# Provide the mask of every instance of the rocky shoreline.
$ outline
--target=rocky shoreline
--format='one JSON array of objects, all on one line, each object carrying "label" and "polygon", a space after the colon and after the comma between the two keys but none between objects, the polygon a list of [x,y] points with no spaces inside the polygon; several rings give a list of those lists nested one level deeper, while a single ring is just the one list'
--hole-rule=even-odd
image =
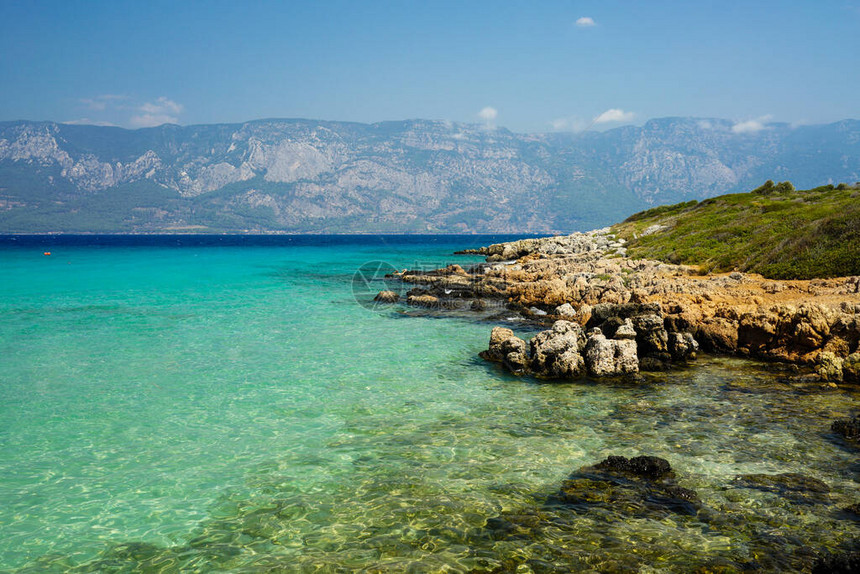
[{"label": "rocky shoreline", "polygon": [[[695,267],[628,258],[623,239],[617,239],[608,228],[589,232],[503,243],[465,252],[486,256],[487,262],[466,269],[457,264],[435,270],[405,270],[393,276],[412,287],[406,294],[406,304],[420,307],[481,312],[497,309],[503,312],[495,318],[503,319],[514,311],[521,317],[548,328],[527,343],[502,326],[492,330],[489,349],[480,356],[504,364],[511,372],[550,379],[570,379],[585,376],[631,376],[641,371],[662,370],[694,358],[698,350],[779,362],[790,366],[807,382],[860,384],[860,277],[809,280],[773,281],[751,273],[703,274]],[[388,303],[397,299],[389,294],[379,296]]]},{"label": "rocky shoreline", "polygon": [[[492,326],[488,348],[479,356],[502,365],[513,374],[551,380],[613,377],[636,381],[644,378],[639,371],[664,371],[694,360],[700,351],[781,363],[792,381],[817,389],[860,383],[860,277],[804,281],[775,281],[747,273],[701,274],[697,268],[629,258],[624,243],[605,229],[567,236],[525,240],[488,246],[468,253],[483,255],[487,261],[469,268],[458,265],[429,270],[405,270],[391,276],[405,284],[405,302],[412,307],[473,314],[506,326]],[[488,520],[483,535],[495,540],[545,540],[561,529],[573,528],[582,514],[597,513],[609,520],[695,520],[713,530],[748,540],[752,550],[746,558],[734,560],[707,559],[697,571],[771,571],[854,572],[860,563],[857,541],[834,547],[769,537],[751,523],[745,524],[731,507],[713,506],[695,490],[679,484],[669,461],[655,456],[613,457],[572,472],[554,493],[532,506],[510,510]],[[770,471],[739,473],[723,487],[738,496],[757,491],[797,507],[834,505],[829,484],[809,474]],[[575,564],[588,569],[592,559],[600,560],[602,571],[634,571],[654,557],[575,556],[553,543],[537,543],[530,564],[551,572],[555,563]],[[855,450],[860,432],[860,417],[831,421],[830,433],[848,449]],[[857,521],[860,504],[841,505],[833,511],[839,520]],[[528,341],[514,334],[515,325],[543,328]],[[515,571],[522,561],[513,553],[501,569],[485,571]],[[400,301],[399,293],[388,291],[376,296],[379,303]]]}]

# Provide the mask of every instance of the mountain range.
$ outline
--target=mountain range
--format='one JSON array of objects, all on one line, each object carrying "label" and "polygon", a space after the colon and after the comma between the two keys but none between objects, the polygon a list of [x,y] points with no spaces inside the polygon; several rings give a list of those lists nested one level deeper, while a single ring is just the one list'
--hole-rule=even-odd
[{"label": "mountain range", "polygon": [[800,188],[860,180],[860,120],[847,120],[825,125],[794,126],[775,123],[744,130],[728,119],[664,118],[601,132],[521,134],[486,126],[422,120],[395,121],[370,124],[293,119],[258,120],[240,124],[172,125],[133,130],[111,127],[27,121],[0,122],[0,233],[66,232],[71,233],[245,232],[262,233],[536,233],[569,232],[601,227],[649,206],[747,191],[767,180],[789,180]]}]

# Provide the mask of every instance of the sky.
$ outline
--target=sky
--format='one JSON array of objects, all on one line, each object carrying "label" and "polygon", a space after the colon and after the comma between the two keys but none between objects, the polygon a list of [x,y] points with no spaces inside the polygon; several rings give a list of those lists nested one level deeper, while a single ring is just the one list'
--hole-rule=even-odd
[{"label": "sky", "polygon": [[166,123],[189,124],[234,122],[277,117],[366,122],[421,118],[485,124],[522,132],[576,131],[642,123],[654,117],[683,116],[731,119],[738,131],[756,131],[771,122],[814,124],[860,117],[860,0],[778,1],[444,1],[198,1],[0,0],[0,121],[23,119],[143,127]]}]

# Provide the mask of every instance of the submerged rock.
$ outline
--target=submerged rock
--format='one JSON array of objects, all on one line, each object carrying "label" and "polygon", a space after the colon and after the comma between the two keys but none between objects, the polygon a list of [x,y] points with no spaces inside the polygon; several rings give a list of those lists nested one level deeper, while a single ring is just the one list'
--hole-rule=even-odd
[{"label": "submerged rock", "polygon": [[794,502],[810,504],[826,502],[831,488],[821,480],[797,473],[783,473],[774,475],[762,474],[749,474],[736,477],[734,483],[738,488],[748,488],[775,493]]},{"label": "submerged rock", "polygon": [[831,424],[831,430],[836,433],[849,440],[855,441],[860,440],[860,417],[855,417],[849,420],[838,420]]},{"label": "submerged rock", "polygon": [[842,510],[847,513],[855,516],[860,519],[860,503],[857,503],[844,508]]},{"label": "submerged rock", "polygon": [[672,471],[670,464],[667,460],[658,457],[648,456],[642,456],[634,457],[629,459],[622,456],[610,456],[593,467],[597,469],[607,471],[627,473],[651,479],[656,479],[665,477],[670,475]]},{"label": "submerged rock", "polygon": [[674,474],[668,461],[659,457],[643,456],[631,458],[611,456],[596,465],[582,468],[563,482],[558,497],[558,502],[583,511],[598,507],[626,516],[659,518],[670,513],[695,515],[701,505],[695,491],[678,486],[674,480]]},{"label": "submerged rock", "polygon": [[860,571],[860,552],[851,552],[846,554],[830,555],[822,558],[818,560],[811,570],[812,574],[855,574]]}]

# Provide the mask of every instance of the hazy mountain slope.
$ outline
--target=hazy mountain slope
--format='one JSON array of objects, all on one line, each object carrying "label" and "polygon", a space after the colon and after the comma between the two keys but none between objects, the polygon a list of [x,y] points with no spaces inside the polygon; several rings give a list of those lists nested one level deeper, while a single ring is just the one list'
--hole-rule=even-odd
[{"label": "hazy mountain slope", "polygon": [[748,189],[769,178],[789,179],[801,186],[860,179],[860,121],[846,121],[825,126],[773,126],[755,133],[734,134],[730,121],[668,118],[600,133],[527,135],[479,126],[420,120],[366,124],[301,120],[262,120],[239,124],[165,126],[138,130],[25,121],[0,123],[0,232],[75,231],[169,231],[173,230],[331,232],[421,232],[566,231],[606,225],[648,205]]}]

